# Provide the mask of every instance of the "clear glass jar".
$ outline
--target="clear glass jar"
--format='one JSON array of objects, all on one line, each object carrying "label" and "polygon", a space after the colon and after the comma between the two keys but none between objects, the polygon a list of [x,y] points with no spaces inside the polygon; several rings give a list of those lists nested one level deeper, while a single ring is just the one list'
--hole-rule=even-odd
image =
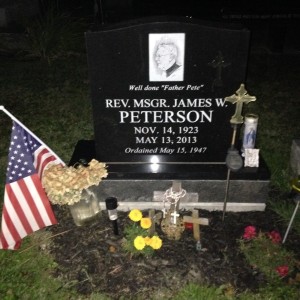
[{"label": "clear glass jar", "polygon": [[101,212],[101,208],[97,198],[94,192],[89,188],[82,191],[82,195],[80,201],[70,206],[70,211],[73,218],[74,222],[77,226],[81,226],[90,224],[97,221],[98,218]]}]

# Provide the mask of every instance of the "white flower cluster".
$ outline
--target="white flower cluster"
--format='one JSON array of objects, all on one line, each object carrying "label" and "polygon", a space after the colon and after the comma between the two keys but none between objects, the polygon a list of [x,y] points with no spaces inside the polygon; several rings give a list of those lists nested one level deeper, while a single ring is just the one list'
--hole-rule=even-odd
[{"label": "white flower cluster", "polygon": [[97,185],[101,182],[102,178],[106,178],[108,174],[105,163],[101,163],[94,159],[90,161],[87,167],[80,165],[77,168],[73,167],[68,167],[60,165],[52,165],[44,171],[42,182],[44,188],[51,202],[51,203],[61,205],[72,205],[75,203],[80,201],[81,197],[82,190],[87,188],[93,185]]}]

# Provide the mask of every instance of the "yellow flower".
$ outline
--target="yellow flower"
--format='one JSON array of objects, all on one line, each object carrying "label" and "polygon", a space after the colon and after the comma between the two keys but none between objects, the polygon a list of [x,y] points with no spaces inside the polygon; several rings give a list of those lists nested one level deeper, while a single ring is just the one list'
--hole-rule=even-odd
[{"label": "yellow flower", "polygon": [[140,221],[142,219],[142,215],[141,211],[137,209],[134,209],[130,211],[129,216],[130,219],[135,222]]},{"label": "yellow flower", "polygon": [[162,241],[158,236],[154,236],[151,238],[150,245],[153,249],[160,249],[162,245]]},{"label": "yellow flower", "polygon": [[145,241],[143,237],[141,236],[137,236],[134,240],[134,245],[137,250],[143,250],[145,246]]},{"label": "yellow flower", "polygon": [[147,229],[151,227],[152,223],[152,222],[150,218],[142,218],[140,221],[140,225],[143,229]]},{"label": "yellow flower", "polygon": [[148,246],[149,246],[151,242],[151,238],[147,236],[148,237],[144,237],[145,244]]}]

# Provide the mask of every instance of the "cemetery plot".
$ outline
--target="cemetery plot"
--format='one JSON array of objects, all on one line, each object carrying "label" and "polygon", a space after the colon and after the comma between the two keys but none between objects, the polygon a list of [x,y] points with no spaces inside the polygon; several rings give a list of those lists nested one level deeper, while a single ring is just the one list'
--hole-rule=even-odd
[{"label": "cemetery plot", "polygon": [[[64,207],[59,207],[56,213],[60,221],[58,225],[51,227],[52,234],[56,234],[69,230],[67,234],[61,234],[54,237],[50,250],[53,254],[58,265],[55,275],[69,282],[81,295],[89,295],[93,292],[105,293],[113,299],[131,297],[152,298],[156,293],[160,295],[166,290],[169,296],[179,288],[190,282],[219,286],[234,283],[233,287],[238,293],[247,290],[256,290],[261,283],[263,286],[266,282],[264,276],[249,266],[239,250],[237,240],[243,236],[244,228],[250,224],[254,224],[258,228],[269,230],[275,228],[284,233],[285,228],[278,227],[280,223],[277,215],[268,210],[265,212],[227,213],[224,224],[222,220],[222,212],[199,211],[199,218],[210,220],[208,226],[201,225],[201,251],[197,250],[193,230],[186,228],[179,240],[170,240],[162,233],[156,224],[156,229],[163,241],[162,247],[151,258],[139,257],[132,257],[122,251],[122,241],[124,229],[127,221],[131,222],[128,217],[128,212],[118,212],[119,236],[114,235],[113,230],[106,211],[102,211],[102,216],[96,224],[82,227],[78,227],[73,223],[68,209]],[[294,240],[290,245],[296,254],[300,246],[298,239],[290,233],[289,241]],[[190,222],[191,212],[181,210],[180,214],[187,217]]]}]

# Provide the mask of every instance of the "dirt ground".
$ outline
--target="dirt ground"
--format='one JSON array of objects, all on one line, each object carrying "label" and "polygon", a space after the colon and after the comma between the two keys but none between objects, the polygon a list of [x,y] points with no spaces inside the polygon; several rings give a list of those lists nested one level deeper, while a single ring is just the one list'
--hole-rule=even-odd
[{"label": "dirt ground", "polygon": [[[74,223],[67,207],[56,207],[56,214],[60,224],[51,227],[52,233],[57,235],[54,239],[51,250],[58,265],[55,275],[76,289],[78,293],[85,295],[98,292],[105,294],[114,299],[118,299],[122,296],[126,298],[134,297],[151,298],[155,295],[165,296],[166,290],[169,296],[179,288],[188,283],[194,283],[216,285],[231,285],[238,293],[248,290],[255,291],[260,284],[264,284],[265,280],[264,276],[255,269],[248,265],[243,256],[239,251],[237,240],[241,238],[246,226],[253,225],[263,231],[278,230],[283,236],[287,228],[281,224],[279,216],[267,208],[265,212],[241,212],[237,213],[227,212],[223,223],[222,218],[222,212],[199,210],[199,217],[209,218],[209,226],[201,226],[201,251],[197,250],[192,230],[186,228],[179,240],[169,240],[160,229],[160,225],[156,227],[157,232],[164,242],[162,248],[156,251],[153,257],[149,258],[140,257],[134,258],[124,252],[121,245],[122,243],[124,226],[128,220],[128,212],[118,212],[119,235],[114,235],[112,227],[107,215],[107,211],[102,211],[97,220],[93,224],[77,227]],[[300,237],[292,230],[284,246],[296,252],[300,245]],[[183,210],[180,215],[190,215],[191,212]]]}]

